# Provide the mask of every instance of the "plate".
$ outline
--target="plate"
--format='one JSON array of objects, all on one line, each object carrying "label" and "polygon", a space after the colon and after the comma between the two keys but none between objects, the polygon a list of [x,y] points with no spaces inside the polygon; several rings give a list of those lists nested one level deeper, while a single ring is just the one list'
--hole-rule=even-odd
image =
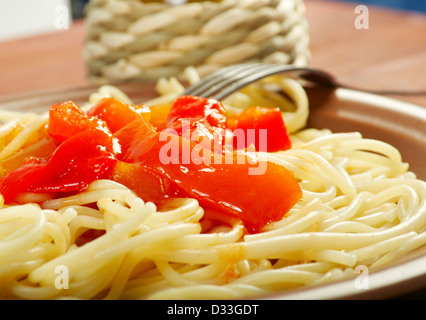
[{"label": "plate", "polygon": [[[320,129],[327,128],[335,132],[347,132],[358,131],[362,133],[364,137],[381,140],[391,144],[400,150],[404,161],[410,163],[410,170],[414,172],[419,179],[426,180],[426,108],[385,97],[344,89],[306,88],[310,104],[310,115],[308,126]],[[268,299],[383,299],[398,297],[426,288],[426,249],[420,249],[384,268],[368,274],[368,286],[358,286],[355,279],[343,280],[324,285],[293,290],[285,293],[264,297]],[[84,87],[51,90],[4,97],[0,97],[0,108],[6,110],[40,112],[46,111],[52,104],[69,100],[73,100],[77,103],[84,103],[97,88],[88,86]],[[136,102],[143,102],[155,96],[154,85],[150,83],[142,84],[132,84],[118,86]],[[425,297],[426,289],[418,292]]]}]

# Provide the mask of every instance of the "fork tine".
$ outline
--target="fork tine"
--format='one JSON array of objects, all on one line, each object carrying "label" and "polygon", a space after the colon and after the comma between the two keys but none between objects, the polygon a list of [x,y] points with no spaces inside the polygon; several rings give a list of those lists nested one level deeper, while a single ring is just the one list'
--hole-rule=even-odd
[{"label": "fork tine", "polygon": [[217,100],[221,100],[240,89],[250,84],[266,77],[285,72],[296,72],[303,69],[290,65],[266,64],[261,64],[256,68],[249,69],[252,72],[248,72],[238,79],[231,82],[229,81],[226,85],[222,87],[220,91],[216,90],[214,94],[211,95],[211,97]]},{"label": "fork tine", "polygon": [[192,95],[219,100],[222,100],[242,88],[261,79],[277,74],[285,74],[291,77],[325,87],[330,88],[343,88],[379,94],[414,95],[422,95],[426,94],[425,90],[415,91],[378,90],[361,89],[346,85],[339,82],[329,73],[321,70],[307,67],[300,67],[292,65],[273,64],[261,63],[243,63],[245,64],[234,65],[223,68],[208,76],[200,80],[197,84],[186,89],[181,95]]},{"label": "fork tine", "polygon": [[258,64],[245,64],[239,65],[234,69],[233,68],[232,73],[227,73],[224,77],[220,77],[215,83],[210,83],[206,84],[204,92],[201,93],[205,97],[211,97],[218,93],[232,84],[241,80],[254,73],[255,73],[263,68],[263,66]]},{"label": "fork tine", "polygon": [[215,93],[219,91],[230,84],[241,79],[241,78],[251,74],[253,70],[263,67],[257,64],[240,64],[223,68],[208,76],[202,79],[200,82],[184,91],[183,95],[193,95],[203,97],[208,97]]},{"label": "fork tine", "polygon": [[270,75],[298,70],[299,68],[289,65],[268,64],[262,63],[244,63],[223,68],[204,78],[197,84],[186,89],[182,95],[192,95],[220,100],[251,83]]},{"label": "fork tine", "polygon": [[202,79],[196,84],[188,88],[184,91],[183,95],[205,96],[205,92],[225,79],[233,77],[246,67],[245,66],[239,65],[233,65],[222,68],[215,72]]},{"label": "fork tine", "polygon": [[339,85],[331,75],[321,70],[291,65],[260,63],[245,63],[226,67],[200,80],[197,84],[186,89],[182,95],[192,95],[219,100],[222,100],[233,93],[246,86],[261,79],[277,74],[287,74],[291,77],[302,79],[329,87],[338,87]]}]

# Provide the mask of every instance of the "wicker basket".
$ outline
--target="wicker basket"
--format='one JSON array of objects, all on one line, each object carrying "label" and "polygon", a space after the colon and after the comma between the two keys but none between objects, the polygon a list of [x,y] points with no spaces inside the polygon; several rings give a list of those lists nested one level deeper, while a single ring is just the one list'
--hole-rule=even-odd
[{"label": "wicker basket", "polygon": [[255,61],[286,64],[307,65],[309,57],[309,40],[303,0],[225,0],[218,2],[203,1],[174,5],[158,2],[143,2],[139,0],[91,0],[86,8],[87,38],[85,42],[84,57],[88,67],[88,75],[90,82],[96,84],[129,81],[154,81],[162,77],[181,76],[186,67],[193,66],[202,77],[226,65]]}]

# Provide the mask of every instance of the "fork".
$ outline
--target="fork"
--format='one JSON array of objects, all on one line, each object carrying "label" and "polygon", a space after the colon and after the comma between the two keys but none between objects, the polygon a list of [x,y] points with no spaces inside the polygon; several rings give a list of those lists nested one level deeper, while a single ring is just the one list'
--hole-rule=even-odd
[{"label": "fork", "polygon": [[409,91],[387,90],[378,90],[362,88],[346,85],[337,81],[333,75],[323,70],[307,67],[299,67],[292,65],[285,65],[261,63],[244,63],[242,64],[232,65],[221,69],[203,78],[198,82],[185,90],[181,95],[191,95],[219,100],[223,99],[248,85],[266,77],[278,74],[286,75],[293,78],[306,81],[313,84],[329,88],[343,88],[383,95],[426,95],[426,91]]}]

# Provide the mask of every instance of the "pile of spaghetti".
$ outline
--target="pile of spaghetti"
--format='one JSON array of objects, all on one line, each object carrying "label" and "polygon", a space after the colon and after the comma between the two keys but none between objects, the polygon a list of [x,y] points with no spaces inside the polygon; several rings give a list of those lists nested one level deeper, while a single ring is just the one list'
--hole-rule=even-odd
[{"label": "pile of spaghetti", "polygon": [[[221,102],[189,96],[175,98],[183,88],[176,81],[163,79],[158,83],[159,98],[138,105],[116,88],[105,86],[89,98],[87,104],[80,106],[71,101],[56,103],[44,114],[2,112],[0,164],[2,172],[0,180],[0,298],[17,299],[225,299],[261,296],[307,286],[314,286],[356,275],[357,267],[363,266],[373,271],[426,244],[426,184],[409,171],[398,150],[384,142],[363,138],[359,132],[341,133],[305,128],[309,112],[307,96],[300,84],[288,78],[271,77],[248,87]],[[277,86],[285,95],[269,89]]]}]

